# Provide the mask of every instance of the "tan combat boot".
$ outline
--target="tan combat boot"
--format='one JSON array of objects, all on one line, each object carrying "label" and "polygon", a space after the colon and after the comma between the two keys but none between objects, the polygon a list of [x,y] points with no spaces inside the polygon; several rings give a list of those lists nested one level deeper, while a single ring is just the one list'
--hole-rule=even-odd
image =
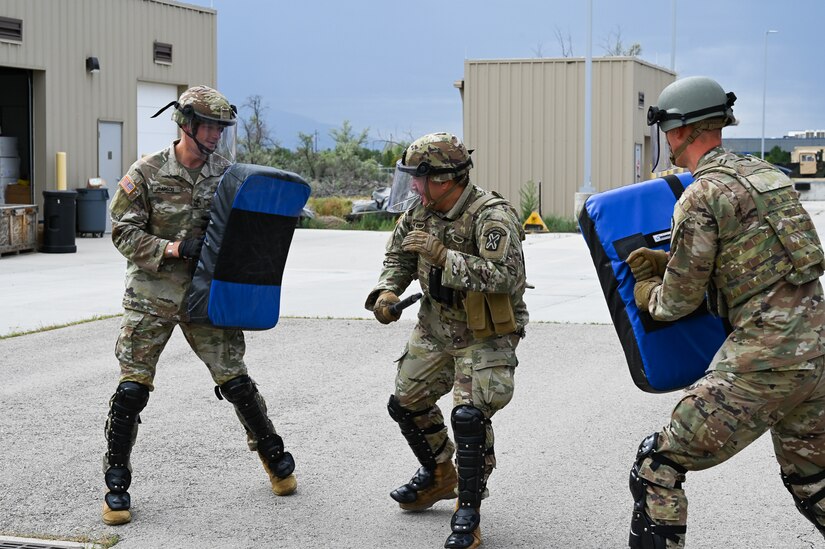
[{"label": "tan combat boot", "polygon": [[259,454],[262,464],[270,479],[272,492],[279,496],[284,496],[289,495],[295,492],[297,488],[297,479],[293,473],[284,478],[281,478],[275,475],[271,470],[266,460]]},{"label": "tan combat boot", "polygon": [[104,500],[102,511],[102,519],[105,524],[112,526],[125,524],[131,521],[131,515],[130,510],[112,510]]},{"label": "tan combat boot", "polygon": [[436,464],[433,474],[433,479],[431,484],[427,487],[417,491],[415,501],[407,503],[399,503],[400,508],[409,511],[419,511],[427,509],[431,507],[438,501],[443,500],[453,499],[457,497],[456,489],[458,480],[456,470],[452,460],[445,462]]}]

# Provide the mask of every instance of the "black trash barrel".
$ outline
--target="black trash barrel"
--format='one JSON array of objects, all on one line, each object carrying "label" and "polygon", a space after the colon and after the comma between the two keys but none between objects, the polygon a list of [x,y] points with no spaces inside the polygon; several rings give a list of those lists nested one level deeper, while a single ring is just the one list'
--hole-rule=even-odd
[{"label": "black trash barrel", "polygon": [[77,195],[76,191],[43,191],[44,203],[44,244],[40,251],[48,253],[76,253],[75,236],[75,200]]},{"label": "black trash barrel", "polygon": [[107,188],[78,188],[76,200],[76,233],[80,236],[87,234],[103,237],[106,227],[107,211],[106,204],[109,197]]}]

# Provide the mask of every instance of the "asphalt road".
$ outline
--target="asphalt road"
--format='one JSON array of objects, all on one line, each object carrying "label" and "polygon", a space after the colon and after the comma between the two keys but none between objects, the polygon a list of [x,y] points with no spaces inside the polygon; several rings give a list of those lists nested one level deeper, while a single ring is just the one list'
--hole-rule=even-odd
[{"label": "asphalt road", "polygon": [[[257,457],[246,449],[243,431],[228,403],[216,400],[209,375],[177,332],[160,360],[156,389],[149,400],[133,456],[133,523],[115,528],[101,524],[103,428],[109,398],[118,380],[112,349],[119,321],[115,318],[0,341],[0,535],[100,538],[114,533],[121,537],[117,549],[195,548],[438,548],[449,533],[452,502],[442,502],[423,513],[402,513],[387,494],[409,478],[418,466],[385,408],[394,377],[393,360],[399,356],[413,322],[406,320],[385,327],[367,320],[285,318],[273,331],[248,333],[248,366],[268,402],[271,415],[297,462],[298,493],[282,499],[272,495]],[[640,439],[661,426],[679,393],[652,396],[633,387],[612,325],[533,324],[520,348],[514,401],[494,418],[499,466],[490,481],[491,496],[481,508],[485,548],[625,548],[631,503],[627,485],[628,471]],[[728,463],[708,471],[689,474],[686,489],[691,501],[688,547],[801,549],[822,546],[822,539],[795,509],[779,478],[769,441],[765,436]],[[442,409],[449,411],[450,399],[442,400]]]}]

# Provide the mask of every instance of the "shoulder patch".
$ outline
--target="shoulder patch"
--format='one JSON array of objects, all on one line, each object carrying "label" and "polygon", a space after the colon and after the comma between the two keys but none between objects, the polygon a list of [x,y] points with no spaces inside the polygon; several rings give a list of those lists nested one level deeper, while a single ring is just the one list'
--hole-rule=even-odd
[{"label": "shoulder patch", "polygon": [[136,186],[132,180],[128,175],[125,175],[119,183],[120,187],[129,195],[136,190]]},{"label": "shoulder patch", "polygon": [[509,243],[510,236],[510,232],[503,222],[496,221],[489,221],[483,225],[481,236],[481,240],[479,247],[479,253],[483,258],[493,260],[500,260],[506,255]]}]

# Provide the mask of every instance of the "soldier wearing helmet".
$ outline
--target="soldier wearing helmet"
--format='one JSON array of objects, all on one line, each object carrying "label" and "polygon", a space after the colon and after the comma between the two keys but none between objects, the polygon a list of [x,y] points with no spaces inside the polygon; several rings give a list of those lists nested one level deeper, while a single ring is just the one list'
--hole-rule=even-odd
[{"label": "soldier wearing helmet", "polygon": [[629,476],[634,503],[628,544],[634,549],[685,547],[687,502],[682,486],[687,471],[702,470],[726,461],[766,432],[771,433],[782,480],[802,514],[825,536],[825,357],[822,335],[825,313],[820,277],[825,271],[822,246],[810,217],[801,204],[792,182],[780,171],[761,159],[733,154],[721,147],[721,128],[736,122],[731,109],[736,98],[709,77],[692,77],[678,80],[661,91],[658,106],[649,108],[648,123],[664,131],[674,164],[692,171],[695,181],[687,187],[674,208],[670,253],[639,248],[626,259],[636,279],[634,295],[637,306],[658,321],[672,321],[688,315],[707,300],[709,308],[724,320],[730,333],[710,364],[707,375],[690,387],[674,409],[668,424],[642,441]]},{"label": "soldier wearing helmet", "polygon": [[[415,278],[424,290],[416,325],[398,364],[395,389],[388,402],[389,415],[395,420],[421,466],[410,481],[389,494],[403,510],[425,510],[440,500],[458,498],[445,548],[476,548],[480,543],[480,503],[487,494],[487,481],[496,464],[491,417],[511,401],[515,368],[518,362],[515,352],[529,318],[523,296],[526,283],[521,241],[525,238],[516,212],[505,199],[471,184],[469,174],[472,164],[470,152],[456,136],[446,133],[424,135],[408,146],[398,164],[396,175],[407,175],[412,181],[393,189],[394,200],[405,207],[389,241],[379,282],[369,295],[365,305],[384,324],[398,320],[401,314],[391,307]],[[437,400],[452,390],[454,403],[451,418],[455,443],[450,439]]]},{"label": "soldier wearing helmet", "polygon": [[[120,381],[111,400],[105,430],[107,449],[104,458],[104,478],[107,489],[103,504],[102,520],[108,525],[119,525],[131,521],[129,488],[132,480],[130,457],[137,433],[140,413],[148,402],[159,357],[176,326],[180,328],[190,346],[206,365],[217,387],[215,392],[233,404],[247,434],[249,448],[258,452],[275,494],[286,495],[295,491],[294,462],[268,417],[266,403],[248,374],[244,359],[245,345],[243,331],[189,323],[185,300],[195,266],[203,246],[213,196],[222,175],[234,160],[234,138],[236,110],[221,93],[206,86],[196,86],[185,91],[179,98],[156,113],[174,107],[172,118],[181,129],[181,137],[165,149],[146,156],[133,164],[120,182],[110,206],[113,242],[127,260],[126,289],[123,299],[124,313],[115,352],[120,365]],[[268,432],[267,436],[254,438],[253,433]]]}]

